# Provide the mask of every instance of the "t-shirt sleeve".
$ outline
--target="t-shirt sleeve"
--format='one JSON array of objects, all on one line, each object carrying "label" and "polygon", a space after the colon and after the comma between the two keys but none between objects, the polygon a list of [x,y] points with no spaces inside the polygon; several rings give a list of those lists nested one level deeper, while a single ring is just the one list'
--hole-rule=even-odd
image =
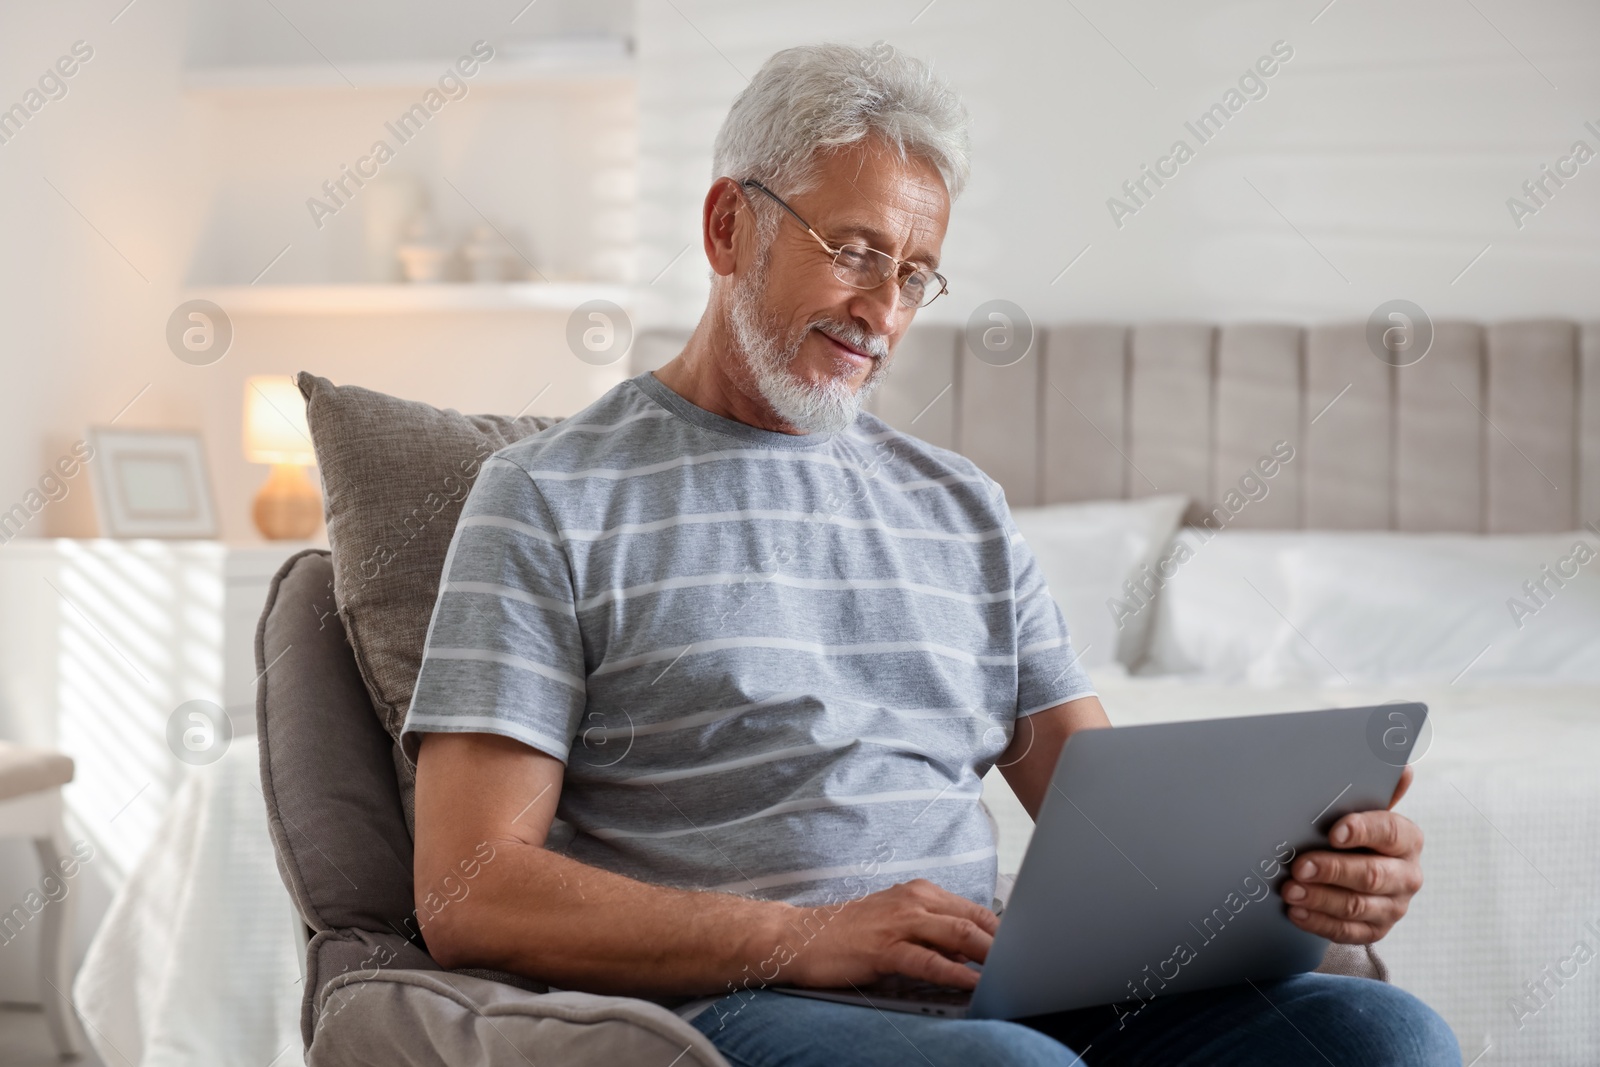
[{"label": "t-shirt sleeve", "polygon": [[1095,695],[1095,690],[1074,649],[1063,614],[1049,590],[1032,551],[1020,533],[997,486],[996,493],[1011,546],[1018,666],[1017,718],[1024,717],[1079,697]]},{"label": "t-shirt sleeve", "polygon": [[424,648],[421,668],[402,732],[402,748],[414,762],[423,732],[472,732],[505,735],[565,761],[586,703],[586,669],[568,558],[551,510],[528,472],[513,461],[494,456],[486,460],[468,496],[448,550]]}]

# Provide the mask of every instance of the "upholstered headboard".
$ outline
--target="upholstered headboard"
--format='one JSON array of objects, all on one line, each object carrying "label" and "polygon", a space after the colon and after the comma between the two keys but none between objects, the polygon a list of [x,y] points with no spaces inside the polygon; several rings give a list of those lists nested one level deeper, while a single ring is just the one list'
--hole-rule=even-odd
[{"label": "upholstered headboard", "polygon": [[[1074,323],[1040,328],[1026,357],[1005,367],[975,357],[957,326],[915,326],[902,340],[891,371],[868,406],[892,425],[970,457],[1003,485],[1012,506],[1181,492],[1195,499],[1189,521],[1202,522],[1281,440],[1294,449],[1292,460],[1275,464],[1268,494],[1230,517],[1236,527],[1527,533],[1569,531],[1600,516],[1600,324],[1545,320],[1486,325],[1441,321],[1425,358],[1401,368],[1379,360],[1367,346],[1365,323],[1323,325],[1163,323],[1132,325]],[[657,366],[681,347],[682,335],[641,335],[635,366]]]}]

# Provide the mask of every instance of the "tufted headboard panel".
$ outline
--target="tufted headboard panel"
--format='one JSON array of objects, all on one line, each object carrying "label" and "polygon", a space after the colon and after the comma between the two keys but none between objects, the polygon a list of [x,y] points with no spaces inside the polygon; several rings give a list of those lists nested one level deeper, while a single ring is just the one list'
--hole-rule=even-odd
[{"label": "tufted headboard panel", "polygon": [[[1367,346],[1365,324],[1072,323],[1039,328],[1026,357],[1005,367],[976,358],[958,326],[918,325],[908,332],[869,407],[894,427],[967,455],[1003,485],[1012,507],[1183,491],[1195,501],[1188,521],[1202,522],[1280,441],[1293,449],[1293,459],[1277,464],[1268,495],[1237,512],[1230,524],[1241,527],[1526,533],[1567,531],[1600,517],[1600,323],[1542,320],[1493,324],[1438,322],[1425,358],[1401,368],[1378,359]],[[677,351],[683,336],[642,335],[636,367],[655,367]]]},{"label": "tufted headboard panel", "polygon": [[1266,498],[1238,513],[1236,525],[1264,528],[1375,529],[1508,533],[1566,531],[1600,515],[1600,324],[1535,321],[1491,325],[1439,323],[1426,357],[1404,368],[1381,361],[1367,348],[1364,323],[1302,327],[1278,324],[1068,324],[1041,329],[1028,355],[1011,366],[995,366],[971,354],[958,327],[918,327],[908,334],[871,407],[890,424],[967,455],[1003,484],[1013,506],[1184,491],[1195,500],[1189,519],[1200,522],[1279,440],[1294,448],[1294,459],[1282,465]]}]

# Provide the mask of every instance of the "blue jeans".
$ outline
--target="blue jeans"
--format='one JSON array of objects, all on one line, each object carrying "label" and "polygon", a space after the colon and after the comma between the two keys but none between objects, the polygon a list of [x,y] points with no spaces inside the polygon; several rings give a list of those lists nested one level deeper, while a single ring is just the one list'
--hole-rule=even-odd
[{"label": "blue jeans", "polygon": [[1014,1022],[930,1017],[758,991],[734,993],[713,1004],[691,1021],[735,1067],[899,1067],[928,1064],[934,1067],[1050,1067],[1132,1065],[1257,1067],[1261,1065],[1333,1065],[1337,1067],[1460,1067],[1459,1043],[1443,1020],[1417,998],[1397,988],[1374,980],[1310,973],[1283,980],[1154,998],[1135,1014],[1099,1007],[1034,1017]]}]

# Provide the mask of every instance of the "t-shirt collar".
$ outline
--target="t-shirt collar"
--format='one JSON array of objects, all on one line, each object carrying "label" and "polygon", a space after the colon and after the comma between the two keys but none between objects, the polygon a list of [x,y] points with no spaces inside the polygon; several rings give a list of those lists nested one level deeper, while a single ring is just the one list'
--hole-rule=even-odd
[{"label": "t-shirt collar", "polygon": [[694,404],[664,384],[649,370],[631,379],[632,383],[653,400],[677,416],[701,428],[764,447],[779,449],[809,450],[824,447],[838,436],[837,432],[803,434],[797,435],[772,431],[723,417]]}]

